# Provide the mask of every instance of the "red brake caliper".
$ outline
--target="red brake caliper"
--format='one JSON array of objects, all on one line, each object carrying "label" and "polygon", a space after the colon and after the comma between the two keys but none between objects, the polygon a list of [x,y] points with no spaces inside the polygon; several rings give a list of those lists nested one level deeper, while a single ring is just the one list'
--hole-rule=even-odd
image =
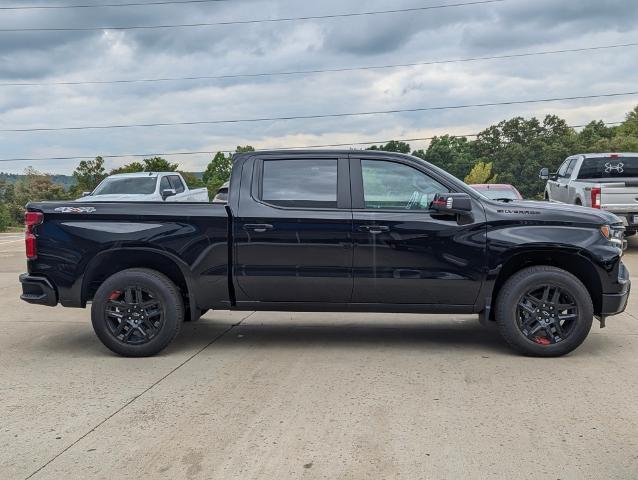
[{"label": "red brake caliper", "polygon": [[115,300],[120,296],[122,292],[120,291],[113,291],[109,296],[109,300]]},{"label": "red brake caliper", "polygon": [[534,337],[534,341],[539,344],[542,345],[550,345],[551,343],[549,339],[542,337],[537,337]]}]

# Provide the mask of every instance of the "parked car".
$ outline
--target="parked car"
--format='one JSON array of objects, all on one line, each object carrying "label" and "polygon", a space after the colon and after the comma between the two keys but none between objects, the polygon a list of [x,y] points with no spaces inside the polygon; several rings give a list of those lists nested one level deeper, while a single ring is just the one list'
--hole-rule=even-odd
[{"label": "parked car", "polygon": [[523,198],[519,191],[513,186],[509,184],[472,184],[471,187],[477,190],[482,194],[490,199],[508,202],[518,200],[522,200]]},{"label": "parked car", "polygon": [[336,311],[480,314],[483,322],[494,319],[504,339],[521,353],[546,357],[562,355],[578,347],[588,335],[595,314],[604,327],[606,317],[624,311],[631,283],[623,261],[623,225],[619,218],[605,211],[541,202],[500,202],[489,199],[439,168],[412,156],[378,151],[277,151],[239,154],[234,158],[227,204],[113,203],[33,202],[26,206],[26,244],[28,272],[20,277],[24,302],[82,308],[90,303],[93,328],[104,345],[123,356],[155,355],[173,340],[185,317],[195,321],[207,309],[303,311]]},{"label": "parked car", "polygon": [[547,181],[545,192],[545,198],[552,202],[566,203],[610,211],[620,217],[626,229],[625,236],[635,235],[638,230],[638,153],[595,153],[576,155],[567,158],[556,173],[550,173],[546,167],[540,171],[540,178]]},{"label": "parked car", "polygon": [[231,182],[225,182],[218,190],[215,196],[212,201],[214,203],[223,203],[223,204],[227,203],[228,199],[228,195],[229,183]]},{"label": "parked car", "polygon": [[140,172],[111,175],[100,183],[93,192],[84,192],[83,196],[75,201],[82,202],[121,201],[138,202],[159,202],[163,201],[180,202],[208,202],[208,193],[207,188],[189,189],[181,174],[174,172]]}]

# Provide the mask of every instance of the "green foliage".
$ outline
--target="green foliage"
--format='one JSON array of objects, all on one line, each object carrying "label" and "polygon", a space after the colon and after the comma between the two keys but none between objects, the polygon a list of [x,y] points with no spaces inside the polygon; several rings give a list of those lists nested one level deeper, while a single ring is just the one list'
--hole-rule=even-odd
[{"label": "green foliage", "polygon": [[207,186],[210,198],[212,199],[218,190],[225,182],[229,180],[232,168],[232,155],[227,155],[219,151],[208,165],[203,175],[203,181]]},{"label": "green foliage", "polygon": [[9,207],[4,202],[0,202],[0,232],[5,230],[14,224],[13,220],[10,214]]},{"label": "green foliage", "polygon": [[111,170],[110,175],[125,173],[135,173],[144,171],[144,164],[140,162],[133,162]]},{"label": "green foliage", "polygon": [[460,179],[465,178],[468,174],[475,162],[472,150],[472,144],[464,137],[455,137],[446,135],[439,137],[435,137],[431,142],[426,151],[420,150],[413,152],[414,155],[427,161],[445,170]]},{"label": "green foliage", "polygon": [[14,184],[10,184],[6,182],[0,186],[0,216],[4,217],[3,223],[8,224],[4,227],[12,225],[20,225],[23,223],[24,207],[29,201],[59,200],[65,200],[69,199],[69,195],[64,189],[62,185],[53,183],[50,175],[42,173],[29,166],[25,171],[23,176]]},{"label": "green foliage", "polygon": [[176,171],[179,165],[176,163],[170,163],[165,159],[161,157],[154,157],[150,158],[143,159],[144,167],[143,171],[148,172],[161,172]]},{"label": "green foliage", "polygon": [[[210,199],[214,197],[218,190],[225,182],[229,180],[232,169],[232,154],[227,155],[222,152],[217,152],[217,153],[207,167],[203,175],[202,179],[208,189]],[[253,146],[237,146],[236,153],[241,153],[254,151]]]},{"label": "green foliage", "polygon": [[373,145],[366,150],[376,150],[401,153],[407,154],[410,153],[410,144],[400,141],[391,140],[387,144],[383,145]]},{"label": "green foliage", "polygon": [[98,156],[95,160],[81,161],[73,173],[77,183],[76,186],[76,190],[80,192],[89,191],[93,191],[97,186],[107,175],[104,166],[104,161],[102,157]]},{"label": "green foliage", "polygon": [[542,122],[535,118],[527,120],[520,117],[504,121],[481,132],[473,143],[472,148],[476,161],[493,162],[494,172],[498,174],[500,182],[513,184],[525,197],[536,197],[543,191],[544,183],[538,179],[538,171],[544,166],[554,171],[566,157],[576,152],[577,136],[564,120],[548,114]]},{"label": "green foliage", "polygon": [[498,177],[492,173],[493,162],[487,163],[480,161],[472,168],[469,174],[465,178],[465,183],[470,184],[481,184],[496,183]]},{"label": "green foliage", "polygon": [[110,175],[125,173],[150,172],[163,172],[176,171],[179,165],[176,163],[171,163],[161,157],[144,158],[141,162],[131,162],[115,169],[111,170]]},{"label": "green foliage", "polygon": [[204,182],[196,175],[194,173],[181,171],[177,172],[181,174],[189,189],[202,188],[206,186]]}]

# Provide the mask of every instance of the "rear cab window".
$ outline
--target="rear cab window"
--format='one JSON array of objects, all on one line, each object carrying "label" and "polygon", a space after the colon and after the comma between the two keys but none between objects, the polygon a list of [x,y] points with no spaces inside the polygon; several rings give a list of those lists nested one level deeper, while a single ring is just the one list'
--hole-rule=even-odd
[{"label": "rear cab window", "polygon": [[280,160],[263,159],[260,199],[265,203],[276,206],[294,208],[337,208],[338,174],[338,159],[318,159],[314,158],[295,160],[290,159]]},{"label": "rear cab window", "polygon": [[638,178],[638,157],[629,157],[620,156],[616,157],[584,158],[577,179],[629,178]]}]

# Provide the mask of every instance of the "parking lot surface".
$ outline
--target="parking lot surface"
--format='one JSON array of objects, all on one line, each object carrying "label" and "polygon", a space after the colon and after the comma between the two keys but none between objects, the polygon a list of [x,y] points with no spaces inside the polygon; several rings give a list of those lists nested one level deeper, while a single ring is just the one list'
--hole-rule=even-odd
[{"label": "parking lot surface", "polygon": [[[570,479],[637,479],[638,471],[638,298],[632,294],[626,313],[609,319],[608,328],[600,330],[597,321],[587,342],[571,355],[556,360],[519,357],[507,348],[494,329],[481,327],[474,316],[429,315],[209,312],[200,321],[185,324],[180,337],[159,356],[142,359],[117,358],[97,340],[90,325],[89,310],[40,307],[21,303],[17,275],[26,270],[21,235],[0,235],[0,479],[118,479],[122,478],[211,479],[420,479],[499,478]],[[625,260],[637,285],[638,242],[632,239]]]}]

